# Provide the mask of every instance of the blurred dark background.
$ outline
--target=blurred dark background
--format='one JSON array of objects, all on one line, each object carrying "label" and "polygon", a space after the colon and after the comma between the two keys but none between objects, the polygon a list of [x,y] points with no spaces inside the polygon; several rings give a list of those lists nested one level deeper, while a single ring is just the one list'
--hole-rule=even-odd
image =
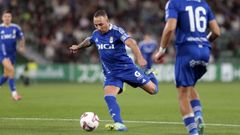
[{"label": "blurred dark background", "polygon": [[[92,17],[95,11],[99,9],[105,9],[108,13],[111,22],[122,27],[134,37],[138,42],[143,39],[143,34],[149,32],[153,33],[154,37],[159,43],[163,29],[165,24],[164,19],[164,8],[167,0],[0,0],[0,9],[1,13],[5,9],[11,9],[13,13],[13,22],[19,24],[22,28],[26,39],[27,51],[24,58],[33,60],[40,64],[49,63],[99,63],[97,51],[95,47],[93,47],[83,50],[77,55],[71,55],[68,50],[69,45],[78,43],[91,34],[94,29],[92,22]],[[216,16],[217,21],[221,27],[222,35],[213,45],[211,63],[226,62],[240,63],[240,0],[207,0]],[[174,58],[174,49],[172,45],[167,52],[167,62],[173,62]]]}]

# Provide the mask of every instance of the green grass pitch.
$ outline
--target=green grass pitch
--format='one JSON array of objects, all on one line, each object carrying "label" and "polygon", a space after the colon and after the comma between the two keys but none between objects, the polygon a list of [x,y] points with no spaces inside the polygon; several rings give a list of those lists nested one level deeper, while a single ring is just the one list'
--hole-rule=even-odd
[{"label": "green grass pitch", "polygon": [[[176,92],[174,84],[168,83],[159,84],[160,93],[153,96],[146,93],[140,89],[135,89],[128,86],[126,91],[122,94],[118,96],[118,100],[121,107],[122,116],[129,130],[125,132],[107,131],[103,126],[111,120],[106,107],[103,96],[102,84],[98,83],[90,84],[68,83],[50,83],[44,84],[39,83],[26,87],[19,84],[17,86],[24,99],[18,102],[11,100],[10,93],[6,84],[0,88],[0,135],[86,135],[170,135],[187,135],[186,129],[183,125],[179,111]],[[233,83],[199,83],[196,87],[200,94],[204,111],[204,116],[206,124],[206,135],[240,135],[240,82],[235,82]],[[98,115],[101,121],[99,126],[94,132],[86,132],[81,129],[79,125],[79,118],[82,113],[88,111],[93,111]]]}]

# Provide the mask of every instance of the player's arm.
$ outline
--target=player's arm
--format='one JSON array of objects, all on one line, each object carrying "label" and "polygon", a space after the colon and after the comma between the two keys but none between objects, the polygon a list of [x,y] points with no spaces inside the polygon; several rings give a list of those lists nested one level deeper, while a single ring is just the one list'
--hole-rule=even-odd
[{"label": "player's arm", "polygon": [[18,41],[19,43],[18,42],[19,46],[19,51],[20,53],[24,53],[25,51],[25,38],[23,38]]},{"label": "player's arm", "polygon": [[136,61],[140,67],[144,67],[147,63],[145,59],[143,57],[138,46],[136,41],[134,39],[130,38],[128,38],[125,42],[126,45],[130,48],[131,48],[132,51],[136,60]]},{"label": "player's arm", "polygon": [[174,34],[176,28],[177,22],[177,20],[172,18],[173,19],[168,19],[163,32],[161,41],[160,46],[161,48],[165,49],[167,48],[169,43],[171,39],[173,34]]},{"label": "player's arm", "polygon": [[162,36],[160,45],[159,50],[156,54],[155,57],[156,62],[161,62],[162,59],[166,50],[166,49],[172,38],[172,36],[174,33],[176,28],[177,22],[177,20],[173,18],[169,18],[171,19],[168,19],[164,28]]},{"label": "player's arm", "polygon": [[215,19],[213,20],[212,20],[209,22],[209,26],[211,31],[208,35],[207,37],[210,42],[212,42],[221,35],[220,29]]},{"label": "player's arm", "polygon": [[90,40],[90,37],[87,37],[86,39],[81,42],[81,43],[77,45],[73,45],[69,48],[72,53],[76,53],[82,48],[86,48],[91,46],[92,44]]},{"label": "player's arm", "polygon": [[18,45],[18,51],[23,54],[25,51],[25,38],[20,26],[17,25],[16,29],[17,27],[17,29],[16,33]]}]

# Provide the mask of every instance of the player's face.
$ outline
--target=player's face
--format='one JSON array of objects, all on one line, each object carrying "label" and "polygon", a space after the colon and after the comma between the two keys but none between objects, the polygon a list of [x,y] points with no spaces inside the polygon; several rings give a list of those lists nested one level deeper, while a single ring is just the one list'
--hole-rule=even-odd
[{"label": "player's face", "polygon": [[9,25],[11,23],[12,19],[12,15],[9,13],[4,13],[2,17],[2,20],[4,24]]},{"label": "player's face", "polygon": [[94,17],[94,18],[93,22],[96,29],[97,29],[102,33],[106,33],[109,29],[109,23],[108,18],[103,16],[98,16],[100,17]]}]

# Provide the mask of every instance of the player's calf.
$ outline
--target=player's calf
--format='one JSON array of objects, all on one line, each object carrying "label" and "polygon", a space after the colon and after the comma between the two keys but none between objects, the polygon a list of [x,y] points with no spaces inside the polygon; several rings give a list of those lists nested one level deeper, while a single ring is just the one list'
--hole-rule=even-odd
[{"label": "player's calf", "polygon": [[105,95],[105,96],[104,98],[107,104],[109,112],[111,116],[115,123],[116,122],[122,123],[122,119],[120,115],[120,108],[118,104],[115,96],[111,95]]}]

